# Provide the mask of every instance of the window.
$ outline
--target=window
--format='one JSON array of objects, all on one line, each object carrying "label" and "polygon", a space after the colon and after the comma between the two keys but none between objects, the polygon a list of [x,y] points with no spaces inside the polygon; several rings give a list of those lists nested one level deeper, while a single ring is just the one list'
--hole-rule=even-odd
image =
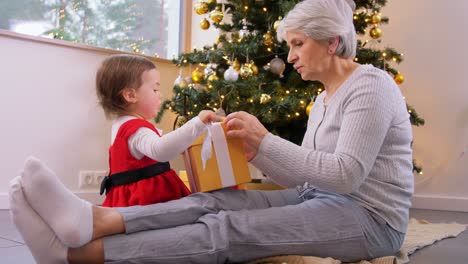
[{"label": "window", "polygon": [[0,2],[0,28],[16,32],[37,36],[67,40],[76,43],[81,43],[98,47],[107,48],[170,59],[178,55],[180,50],[179,31],[181,33],[180,22],[183,0],[38,0],[7,0]]}]

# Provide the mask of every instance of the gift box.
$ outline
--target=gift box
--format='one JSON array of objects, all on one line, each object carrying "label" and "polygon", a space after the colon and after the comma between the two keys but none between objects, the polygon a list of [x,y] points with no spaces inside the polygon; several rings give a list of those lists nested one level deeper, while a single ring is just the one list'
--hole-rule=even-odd
[{"label": "gift box", "polygon": [[[237,185],[243,183],[250,182],[251,178],[247,161],[244,154],[242,141],[240,139],[226,138],[226,129],[224,123],[213,123],[210,127],[207,132],[194,141],[188,149],[183,153],[183,157],[185,164],[191,192],[205,192]],[[202,156],[206,156],[211,149],[211,158],[206,159],[205,167]],[[205,141],[206,136],[209,138]],[[202,148],[204,152],[202,155]]]}]

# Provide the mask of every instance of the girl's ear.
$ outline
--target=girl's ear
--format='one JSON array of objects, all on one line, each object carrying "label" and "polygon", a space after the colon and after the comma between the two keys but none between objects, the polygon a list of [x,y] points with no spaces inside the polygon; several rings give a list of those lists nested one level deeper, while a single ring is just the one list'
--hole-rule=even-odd
[{"label": "girl's ear", "polygon": [[137,101],[137,94],[135,89],[131,88],[124,88],[122,91],[122,95],[124,99],[127,103],[136,103]]}]

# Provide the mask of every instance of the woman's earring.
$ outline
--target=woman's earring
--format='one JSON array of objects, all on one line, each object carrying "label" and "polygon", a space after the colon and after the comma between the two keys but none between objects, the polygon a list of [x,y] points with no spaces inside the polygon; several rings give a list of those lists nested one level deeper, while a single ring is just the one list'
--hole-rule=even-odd
[{"label": "woman's earring", "polygon": [[333,54],[333,50],[329,49],[328,52],[331,56]]}]

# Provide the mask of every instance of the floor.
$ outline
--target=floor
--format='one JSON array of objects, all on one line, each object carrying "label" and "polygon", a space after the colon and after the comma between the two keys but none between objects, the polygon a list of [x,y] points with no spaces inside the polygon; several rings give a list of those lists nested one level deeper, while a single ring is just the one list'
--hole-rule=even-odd
[{"label": "floor", "polygon": [[[449,238],[441,241],[415,252],[410,258],[412,264],[426,264],[439,263],[464,264],[468,264],[468,232],[466,230],[455,238]],[[2,264],[24,264],[35,263],[32,256],[21,237],[11,222],[8,210],[0,210],[0,259]],[[430,222],[455,222],[468,225],[468,213],[411,209],[411,217],[428,220]]]}]

